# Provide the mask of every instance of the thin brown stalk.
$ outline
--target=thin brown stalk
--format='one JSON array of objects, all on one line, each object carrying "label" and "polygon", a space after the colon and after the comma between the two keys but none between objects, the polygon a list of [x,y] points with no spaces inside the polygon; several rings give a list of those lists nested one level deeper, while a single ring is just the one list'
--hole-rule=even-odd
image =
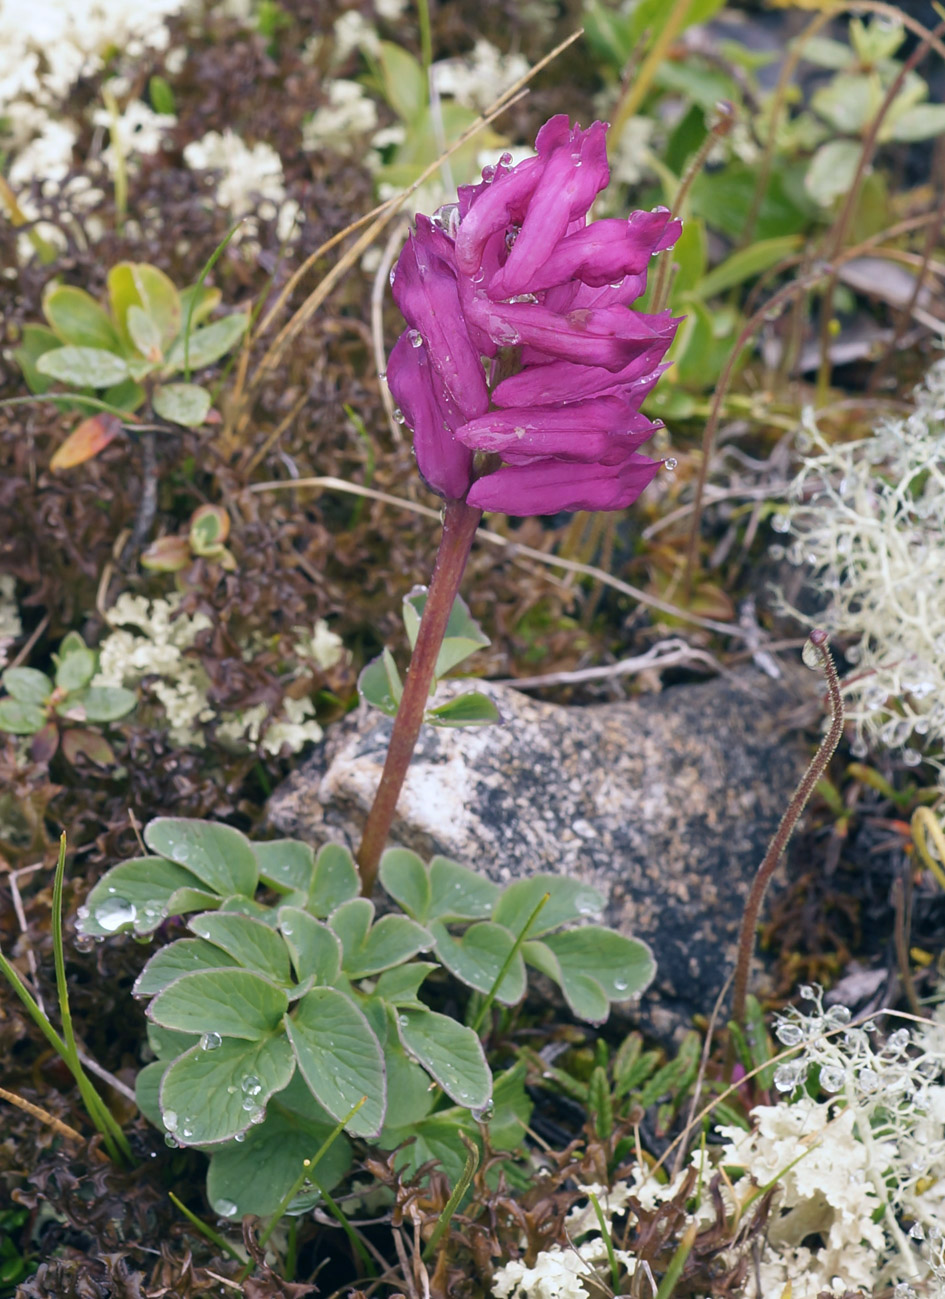
[{"label": "thin brown stalk", "polygon": [[[886,92],[880,107],[874,115],[864,138],[856,171],[839,216],[829,231],[830,242],[825,245],[827,258],[836,257],[842,247],[854,216],[868,169],[879,142],[879,132],[908,75],[925,56],[932,42],[945,32],[945,20],[932,31],[926,30],[923,39],[899,70]],[[822,402],[829,387],[832,367],[829,347],[834,295],[838,279],[838,268],[835,264],[825,287],[821,309],[820,332],[820,366],[817,379],[817,392]]]},{"label": "thin brown stalk", "polygon": [[394,721],[383,771],[365,825],[356,858],[360,871],[363,896],[371,897],[382,852],[386,845],[399,797],[423,722],[438,655],[482,512],[459,499],[446,502],[441,541],[402,695]]},{"label": "thin brown stalk", "polygon": [[923,250],[910,297],[897,318],[889,345],[879,364],[875,368],[870,378],[868,391],[872,395],[888,371],[893,357],[899,351],[903,337],[911,321],[929,270],[933,268],[933,257],[945,220],[945,191],[944,189],[927,228]]},{"label": "thin brown stalk", "polygon": [[734,980],[733,1003],[733,1020],[744,1026],[750,965],[755,943],[755,936],[761,907],[768,885],[801,814],[836,749],[842,734],[844,715],[839,681],[830,651],[826,632],[815,627],[807,640],[818,656],[825,675],[831,714],[830,726],[811,762],[798,785],[753,882],[742,918]]}]

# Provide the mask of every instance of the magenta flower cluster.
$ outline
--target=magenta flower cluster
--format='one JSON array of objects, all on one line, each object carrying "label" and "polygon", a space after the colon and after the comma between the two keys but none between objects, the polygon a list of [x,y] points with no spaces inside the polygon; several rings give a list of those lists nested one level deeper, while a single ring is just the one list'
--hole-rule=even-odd
[{"label": "magenta flower cluster", "polygon": [[459,189],[458,202],[440,209],[431,220],[420,215],[392,275],[393,295],[409,326],[390,353],[387,378],[392,393],[412,431],[419,470],[430,487],[446,499],[465,499],[471,506],[518,516],[569,510],[617,510],[629,505],[652,479],[660,465],[637,452],[658,426],[640,413],[640,405],[666,367],[661,364],[679,323],[666,312],[648,315],[627,309],[644,292],[649,258],[674,244],[682,227],[665,208],[587,223],[590,206],[609,180],[604,122],[582,131],[561,114],[547,121],[536,138],[537,155],[512,167],[509,154],[483,172],[482,183]]}]

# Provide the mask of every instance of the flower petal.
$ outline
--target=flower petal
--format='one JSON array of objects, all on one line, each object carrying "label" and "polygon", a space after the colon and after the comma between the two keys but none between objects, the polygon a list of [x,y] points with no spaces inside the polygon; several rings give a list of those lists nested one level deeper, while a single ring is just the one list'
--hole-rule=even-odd
[{"label": "flower petal", "polygon": [[[528,278],[528,291],[535,292],[577,279],[592,287],[610,285],[628,275],[639,275],[645,270],[653,253],[672,244],[681,232],[681,222],[671,221],[668,209],[658,209],[653,212],[634,212],[628,220],[614,219],[598,220],[557,242],[541,264],[533,267]],[[522,231],[511,252],[507,264],[491,279],[488,292],[492,298],[505,298],[520,292],[521,277],[515,274],[516,258],[541,192],[539,187]]]},{"label": "flower petal", "polygon": [[570,224],[587,213],[596,196],[609,182],[609,169],[606,156],[606,125],[596,121],[586,132],[576,128],[565,141],[559,134],[557,144],[545,157],[541,132],[536,143],[543,166],[517,237],[504,266],[490,288],[491,297],[508,297],[560,282],[564,276],[541,280],[541,270],[565,238]]},{"label": "flower petal", "polygon": [[619,371],[567,361],[555,361],[529,366],[499,383],[493,393],[493,403],[500,407],[556,404],[602,395],[613,390],[635,396],[634,404],[638,406],[667,367],[659,365],[672,341],[672,334],[654,342]]},{"label": "flower petal", "polygon": [[390,354],[387,372],[387,381],[392,394],[413,431],[415,451],[419,472],[431,489],[448,499],[461,499],[465,494],[472,476],[473,453],[455,439],[452,429],[463,421],[432,367],[425,346],[414,346],[412,339],[414,331],[408,329],[398,340]]},{"label": "flower petal", "polygon": [[578,510],[616,510],[625,508],[635,500],[658,472],[661,463],[633,453],[621,464],[613,466],[581,465],[558,459],[546,459],[527,466],[504,466],[475,482],[467,495],[468,503],[478,508],[519,516],[526,516]]},{"label": "flower petal", "polygon": [[467,420],[487,410],[489,400],[485,377],[478,349],[470,338],[464,317],[452,261],[452,242],[425,217],[418,217],[416,231],[412,233],[398,261],[393,280],[393,296],[406,320],[420,333],[432,363],[441,378],[445,388]]},{"label": "flower petal", "polygon": [[507,464],[525,464],[548,456],[569,461],[607,463],[621,460],[649,439],[658,427],[617,395],[555,407],[520,407],[491,411],[458,429],[455,436],[467,446],[482,451],[499,452]]},{"label": "flower petal", "polygon": [[502,346],[523,344],[549,356],[604,368],[613,371],[620,370],[659,339],[673,336],[677,323],[668,311],[654,315],[632,312],[621,306],[598,308],[578,308],[563,314],[551,311],[539,304],[521,303],[511,304],[491,302],[487,299],[476,299],[469,307],[471,318]]}]

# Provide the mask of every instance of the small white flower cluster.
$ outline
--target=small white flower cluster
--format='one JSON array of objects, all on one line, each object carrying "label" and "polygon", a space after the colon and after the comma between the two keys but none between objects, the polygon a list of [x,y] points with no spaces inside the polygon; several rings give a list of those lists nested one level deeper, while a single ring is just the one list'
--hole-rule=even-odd
[{"label": "small white flower cluster", "polygon": [[22,635],[23,629],[15,596],[15,580],[11,574],[0,575],[0,670],[6,665],[10,645]]},{"label": "small white flower cluster", "polygon": [[[763,1297],[773,1299],[790,1292],[794,1299],[813,1299],[858,1288],[869,1294],[894,1286],[894,1299],[945,1299],[945,1002],[929,1022],[895,1030],[882,1045],[874,1045],[875,1025],[855,1026],[845,1006],[824,1007],[820,988],[803,987],[800,995],[814,1004],[809,1014],[792,1009],[776,1020],[776,1037],[799,1054],[777,1068],[774,1085],[786,1097],[778,1104],[754,1107],[752,1130],[723,1125],[715,1129],[723,1144],[712,1147],[712,1166],[706,1166],[704,1151],[693,1155],[701,1189],[706,1187],[716,1166],[726,1169],[721,1192],[729,1213],[763,1188],[777,1187],[757,1268]],[[589,1299],[600,1294],[608,1275],[606,1249],[592,1206],[572,1211],[567,1224],[574,1249],[555,1248],[539,1254],[532,1268],[514,1260],[496,1271],[492,1287],[496,1299]],[[663,1185],[641,1168],[630,1183],[608,1191],[592,1186],[607,1220],[625,1212],[630,1192],[649,1210],[676,1196],[683,1175]],[[709,1225],[715,1219],[710,1197],[702,1193],[688,1218]],[[799,1089],[816,1066],[822,1091],[836,1094],[822,1101]],[[618,1259],[630,1276],[639,1261],[621,1251]]]},{"label": "small white flower cluster", "polygon": [[462,56],[439,61],[432,66],[431,73],[433,84],[438,94],[448,96],[465,107],[483,112],[506,90],[528,73],[530,65],[522,54],[503,54],[486,39],[477,39],[471,52]]},{"label": "small white flower cluster", "polygon": [[[281,713],[267,722],[268,709],[262,704],[237,712],[216,710],[209,699],[210,680],[198,657],[189,653],[201,632],[213,626],[206,614],[178,614],[179,595],[150,601],[145,597],[123,593],[106,615],[114,629],[99,646],[99,672],[93,684],[104,685],[142,686],[163,707],[171,740],[182,747],[204,747],[206,743],[205,724],[216,722],[214,734],[220,741],[238,749],[255,748],[276,755],[286,746],[293,753],[323,736],[310,699],[285,697]],[[293,647],[300,673],[308,662],[325,669],[335,665],[343,655],[342,642],[320,619],[314,630],[296,629],[298,639]]]},{"label": "small white flower cluster", "polygon": [[302,144],[305,150],[312,151],[328,148],[344,156],[351,155],[363,150],[364,136],[377,127],[377,106],[359,82],[338,77],[328,84],[328,104],[320,106],[303,126]]},{"label": "small white flower cluster", "polygon": [[77,133],[75,123],[53,116],[60,102],[66,100],[76,80],[100,72],[108,53],[117,49],[134,59],[148,49],[164,49],[168,42],[167,17],[183,8],[183,0],[102,0],[30,0],[30,4],[6,0],[0,6],[0,144],[15,156],[7,176],[15,191],[35,177],[47,181],[62,176],[70,166]]},{"label": "small white flower cluster", "polygon": [[[530,1267],[520,1260],[513,1260],[493,1273],[492,1294],[498,1299],[588,1299],[601,1293],[601,1283],[608,1274],[609,1261],[605,1242],[600,1233],[598,1218],[590,1199],[586,1206],[573,1208],[565,1222],[568,1237],[573,1243],[571,1248],[554,1247],[538,1254],[534,1266]],[[578,1187],[586,1196],[594,1195],[606,1219],[625,1215],[632,1186],[620,1185],[610,1189],[594,1183]],[[638,1261],[625,1251],[615,1249],[613,1254],[631,1276]]]},{"label": "small white flower cluster", "polygon": [[[211,131],[198,141],[191,141],[184,149],[184,161],[193,170],[215,171],[220,174],[215,196],[220,206],[227,208],[235,218],[256,215],[268,220],[277,219],[277,235],[281,241],[290,240],[297,231],[300,214],[299,204],[286,198],[283,168],[279,155],[268,143],[260,142],[250,147],[238,134],[227,128],[223,133]],[[255,235],[256,231],[250,219],[235,233],[234,242]]]},{"label": "small white flower cluster", "polygon": [[869,438],[831,444],[822,435],[810,410],[805,413],[798,444],[804,455],[802,468],[791,487],[788,509],[774,516],[772,527],[793,537],[786,549],[778,544],[771,550],[796,564],[807,564],[830,603],[815,621],[847,642],[846,658],[856,666],[843,683],[847,714],[856,726],[853,754],[865,757],[868,739],[899,750],[907,766],[932,761],[945,782],[945,494],[945,361],[937,362],[915,393],[915,408],[909,417],[883,420]]}]

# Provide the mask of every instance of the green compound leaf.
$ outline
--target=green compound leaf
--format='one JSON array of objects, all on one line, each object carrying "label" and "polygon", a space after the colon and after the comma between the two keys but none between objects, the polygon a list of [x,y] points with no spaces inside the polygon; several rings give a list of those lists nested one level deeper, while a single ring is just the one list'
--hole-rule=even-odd
[{"label": "green compound leaf", "polygon": [[[248,327],[249,319],[245,313],[237,312],[191,332],[187,359],[191,370],[200,370],[212,364],[228,352],[240,339]],[[165,372],[169,374],[184,368],[184,347],[183,338],[177,338],[167,357]]]},{"label": "green compound leaf", "polygon": [[134,984],[133,993],[134,997],[147,997],[154,996],[183,975],[206,969],[216,969],[235,966],[239,963],[222,949],[200,939],[180,939],[157,951],[144,968]]},{"label": "green compound leaf", "polygon": [[205,1039],[174,1061],[164,1074],[160,1089],[160,1102],[164,1125],[181,1144],[204,1145],[228,1140],[262,1119],[269,1096],[287,1086],[295,1069],[295,1058],[283,1033],[261,1041],[249,1042],[216,1038],[217,1045],[211,1048]]},{"label": "green compound leaf", "polygon": [[316,856],[314,877],[309,891],[308,908],[312,913],[321,918],[326,917],[344,902],[358,897],[360,890],[360,878],[350,851],[341,844],[324,844]]},{"label": "green compound leaf", "polygon": [[107,686],[89,686],[71,694],[57,710],[61,714],[77,720],[86,720],[91,722],[104,723],[115,721],[129,714],[137,705],[137,697],[134,692],[123,687]]},{"label": "green compound leaf", "polygon": [[218,899],[200,889],[199,882],[189,871],[168,861],[153,857],[131,859],[109,870],[89,894],[84,908],[80,910],[77,927],[81,933],[95,937],[131,930],[139,934],[152,933],[168,915],[212,907]]},{"label": "green compound leaf", "polygon": [[262,882],[281,892],[301,891],[307,895],[311,886],[315,860],[312,848],[301,841],[289,839],[270,840],[253,844]]},{"label": "green compound leaf", "polygon": [[432,725],[446,727],[461,727],[493,724],[501,721],[501,716],[493,701],[481,692],[471,691],[460,695],[435,708],[426,711],[425,720]]},{"label": "green compound leaf", "polygon": [[165,1028],[149,1021],[146,1028],[148,1044],[165,1068],[173,1060],[199,1042],[200,1035],[188,1034]]},{"label": "green compound leaf", "polygon": [[406,1005],[415,1007],[421,1005],[418,999],[419,988],[429,973],[439,967],[433,962],[411,961],[383,972],[377,980],[374,991],[374,997],[382,1000],[393,1006]]},{"label": "green compound leaf", "polygon": [[570,969],[562,969],[555,954],[544,941],[526,941],[521,948],[525,961],[559,984],[570,1008],[575,1016],[595,1024],[603,1023],[610,1014],[610,1002],[602,987],[594,978]]},{"label": "green compound leaf", "polygon": [[445,857],[437,856],[431,860],[429,869],[431,896],[428,919],[432,920],[457,921],[489,918],[501,892],[500,887],[476,872]]},{"label": "green compound leaf", "polygon": [[554,953],[562,973],[568,976],[579,973],[595,979],[611,1002],[625,1000],[638,994],[649,985],[655,975],[656,967],[652,952],[644,942],[624,936],[610,929],[595,924],[547,936],[543,943]]},{"label": "green compound leaf", "polygon": [[42,729],[46,723],[46,715],[42,708],[12,698],[0,700],[0,730],[10,734],[25,735],[34,734]]},{"label": "green compound leaf", "polygon": [[172,423],[188,427],[197,427],[203,424],[211,407],[211,395],[204,387],[191,383],[175,383],[160,386],[155,389],[152,399],[152,405],[156,414]]},{"label": "green compound leaf", "polygon": [[53,689],[53,682],[46,674],[36,669],[25,667],[12,667],[6,669],[0,677],[0,681],[12,697],[21,703],[38,706],[44,704]]},{"label": "green compound leaf", "polygon": [[[236,1222],[248,1213],[264,1218],[274,1214],[302,1171],[303,1160],[313,1156],[331,1133],[334,1124],[320,1125],[287,1113],[273,1112],[285,1093],[280,1093],[270,1102],[265,1120],[249,1130],[242,1144],[232,1143],[212,1153],[207,1178],[207,1196],[215,1212]],[[324,1154],[311,1175],[315,1184],[329,1191],[348,1173],[352,1161],[350,1143],[340,1135]],[[287,1210],[287,1214],[310,1210],[320,1197],[298,1197]]]},{"label": "green compound leaf", "polygon": [[[435,955],[462,982],[483,993],[490,992],[515,944],[515,936],[503,926],[490,922],[481,922],[471,925],[460,938],[452,937],[442,922],[431,922],[430,930],[435,940]],[[507,1005],[517,1004],[525,995],[527,979],[524,962],[519,951],[496,992],[496,999]]]},{"label": "green compound leaf", "polygon": [[135,1097],[139,1110],[156,1129],[166,1132],[160,1110],[160,1085],[164,1074],[169,1067],[167,1059],[158,1059],[147,1065],[138,1072],[135,1081]]},{"label": "green compound leaf", "polygon": [[107,388],[128,378],[128,368],[124,360],[113,352],[91,347],[64,346],[44,353],[35,361],[38,372],[75,388]]},{"label": "green compound leaf", "polygon": [[431,1090],[428,1075],[416,1062],[408,1058],[399,1043],[389,1042],[385,1050],[385,1059],[387,1074],[388,1105],[385,1117],[385,1129],[407,1127],[425,1118],[430,1112],[436,1100],[435,1090]]},{"label": "green compound leaf", "polygon": [[307,912],[297,908],[286,906],[279,910],[279,926],[292,957],[297,979],[301,982],[312,976],[318,984],[327,985],[334,983],[341,971],[342,948],[339,938],[329,927]]},{"label": "green compound leaf", "polygon": [[384,888],[406,913],[421,924],[426,923],[432,898],[430,879],[426,866],[418,855],[406,849],[392,848],[383,853],[379,867],[379,878]]},{"label": "green compound leaf", "polygon": [[258,882],[258,865],[251,845],[242,833],[227,825],[203,820],[176,818],[158,818],[149,823],[144,832],[145,842],[152,851],[187,868],[203,884],[222,896],[237,893],[252,898]]},{"label": "green compound leaf", "polygon": [[404,1049],[430,1073],[450,1097],[460,1105],[479,1108],[485,1105],[491,1097],[492,1078],[478,1035],[452,1018],[426,1010],[401,1009],[397,1016],[397,1030]]},{"label": "green compound leaf", "polygon": [[224,970],[204,970],[182,976],[157,995],[148,1008],[148,1017],[163,1027],[199,1034],[215,1032],[224,1037],[256,1041],[267,1036],[275,1029],[288,1006],[287,992],[249,970],[235,968]]},{"label": "green compound leaf", "polygon": [[[456,595],[433,674],[438,679],[475,652],[491,643],[476,620],[472,616],[461,596]],[[415,647],[421,619],[427,598],[427,588],[417,587],[403,599],[403,617],[411,649]]]},{"label": "green compound leaf", "polygon": [[603,895],[593,887],[567,877],[548,874],[541,874],[525,880],[517,881],[505,889],[492,914],[492,920],[505,926],[515,935],[519,935],[544,893],[549,893],[549,899],[542,908],[528,934],[529,938],[537,937],[563,925],[601,912],[606,904]]},{"label": "green compound leaf", "polygon": [[73,286],[58,285],[48,289],[43,298],[43,312],[51,327],[64,343],[81,347],[111,351],[117,351],[119,347],[119,337],[106,311],[87,291]]},{"label": "green compound leaf", "polygon": [[377,1039],[366,1018],[347,996],[332,988],[315,988],[301,998],[292,1017],[286,1017],[286,1026],[301,1072],[316,1100],[337,1120],[343,1119],[363,1096],[367,1101],[348,1123],[347,1130],[356,1136],[375,1137],[382,1126],[386,1104],[386,1085],[383,1055]]},{"label": "green compound leaf", "polygon": [[426,929],[404,916],[386,915],[373,925],[374,907],[370,900],[358,898],[342,904],[329,917],[329,924],[341,941],[343,951],[342,968],[349,979],[362,978],[405,962],[422,950],[427,950],[433,946],[432,936]]},{"label": "green compound leaf", "polygon": [[363,699],[389,716],[395,716],[404,689],[394,658],[386,647],[380,656],[366,665],[358,679],[358,691]]},{"label": "green compound leaf", "polygon": [[260,920],[248,916],[220,910],[195,917],[189,922],[189,928],[199,937],[228,953],[241,965],[287,987],[291,981],[289,955],[285,943],[279,934]]}]

